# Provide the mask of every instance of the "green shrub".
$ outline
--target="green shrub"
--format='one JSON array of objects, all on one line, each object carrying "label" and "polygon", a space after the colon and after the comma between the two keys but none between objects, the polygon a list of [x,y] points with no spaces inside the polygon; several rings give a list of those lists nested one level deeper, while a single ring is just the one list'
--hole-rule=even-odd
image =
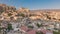
[{"label": "green shrub", "polygon": [[0,28],[0,33],[2,29],[3,28]]},{"label": "green shrub", "polygon": [[0,10],[0,14],[1,14],[5,11],[2,10]]},{"label": "green shrub", "polygon": [[44,34],[41,32],[36,32],[36,34]]},{"label": "green shrub", "polygon": [[43,26],[41,25],[43,24],[37,24],[39,23],[35,24],[39,27]]},{"label": "green shrub", "polygon": [[26,16],[22,13],[18,14],[15,16],[20,16],[24,17]]},{"label": "green shrub", "polygon": [[57,32],[53,31],[53,34],[60,34],[60,31]]},{"label": "green shrub", "polygon": [[28,28],[33,28],[33,26],[28,26]]},{"label": "green shrub", "polygon": [[8,16],[11,16],[13,14],[9,13],[8,12]]},{"label": "green shrub", "polygon": [[7,28],[8,30],[12,30],[12,24],[9,23]]}]

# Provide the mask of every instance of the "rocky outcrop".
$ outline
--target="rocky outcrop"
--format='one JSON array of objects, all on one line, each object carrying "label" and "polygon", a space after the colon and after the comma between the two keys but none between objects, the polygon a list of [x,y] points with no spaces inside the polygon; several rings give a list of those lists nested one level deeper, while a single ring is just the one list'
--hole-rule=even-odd
[{"label": "rocky outcrop", "polygon": [[13,6],[8,6],[5,4],[0,4],[0,18],[1,16],[2,20],[7,19],[5,20],[10,20],[10,16],[12,16],[12,12],[14,14],[16,10],[17,9]]},{"label": "rocky outcrop", "polygon": [[19,18],[29,17],[30,19],[34,20],[38,19],[47,20],[60,21],[60,10],[58,9],[48,9],[44,10],[46,9],[40,10],[30,10],[26,8],[19,8],[18,10],[13,6],[9,6],[4,4],[0,4],[0,20],[17,20]]},{"label": "rocky outcrop", "polygon": [[[34,17],[35,20],[37,17],[38,19],[43,19],[43,20],[54,20],[54,21],[60,21],[60,10],[56,9],[55,10],[36,10],[36,11],[34,10],[34,11],[31,11],[31,14],[33,14],[34,13],[34,15],[33,16],[36,16],[36,18]],[[35,12],[34,11],[35,11]],[[37,16],[38,16],[38,17]],[[31,17],[32,18],[32,17]]]},{"label": "rocky outcrop", "polygon": [[16,9],[14,6],[9,6],[4,4],[0,4],[0,16],[1,20],[12,20],[10,19],[14,20],[18,20],[16,19],[23,17],[27,17],[30,12],[29,13],[29,9],[25,8],[21,8],[17,10]]}]

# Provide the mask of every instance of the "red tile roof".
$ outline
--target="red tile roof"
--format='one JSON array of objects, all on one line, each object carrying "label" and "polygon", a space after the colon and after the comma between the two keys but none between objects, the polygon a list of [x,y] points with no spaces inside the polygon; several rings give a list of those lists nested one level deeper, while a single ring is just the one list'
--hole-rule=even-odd
[{"label": "red tile roof", "polygon": [[21,28],[22,30],[27,31],[28,29],[28,27],[26,26],[22,26]]},{"label": "red tile roof", "polygon": [[53,31],[43,29],[39,31],[43,32],[43,34],[49,33],[53,33]]},{"label": "red tile roof", "polygon": [[36,34],[36,31],[35,30],[31,30],[26,33],[28,34]]}]

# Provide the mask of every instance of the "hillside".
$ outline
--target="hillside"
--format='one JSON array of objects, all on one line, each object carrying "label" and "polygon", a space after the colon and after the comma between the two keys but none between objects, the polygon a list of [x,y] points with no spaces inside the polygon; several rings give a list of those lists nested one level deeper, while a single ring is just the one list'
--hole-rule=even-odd
[{"label": "hillside", "polygon": [[0,4],[0,20],[8,20],[8,21],[12,20],[16,20],[20,18],[28,17],[33,20],[39,19],[46,20],[47,20],[60,21],[60,9],[49,9],[37,10],[30,10],[26,8],[19,8],[18,10],[13,6],[9,6],[5,4]]},{"label": "hillside", "polygon": [[49,20],[60,21],[60,10],[58,9],[49,9],[51,10],[47,9],[49,10],[46,9],[44,10],[35,10],[31,11],[31,13],[35,13],[36,15],[37,17],[38,15],[38,19],[40,16],[40,19]]}]

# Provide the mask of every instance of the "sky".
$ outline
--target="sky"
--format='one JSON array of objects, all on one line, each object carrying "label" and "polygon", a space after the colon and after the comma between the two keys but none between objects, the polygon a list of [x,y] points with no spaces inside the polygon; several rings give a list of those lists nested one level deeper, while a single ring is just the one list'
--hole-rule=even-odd
[{"label": "sky", "polygon": [[0,0],[0,4],[5,4],[11,6],[15,6],[17,9],[23,7],[28,8],[32,10],[43,9],[60,9],[60,0]]}]

